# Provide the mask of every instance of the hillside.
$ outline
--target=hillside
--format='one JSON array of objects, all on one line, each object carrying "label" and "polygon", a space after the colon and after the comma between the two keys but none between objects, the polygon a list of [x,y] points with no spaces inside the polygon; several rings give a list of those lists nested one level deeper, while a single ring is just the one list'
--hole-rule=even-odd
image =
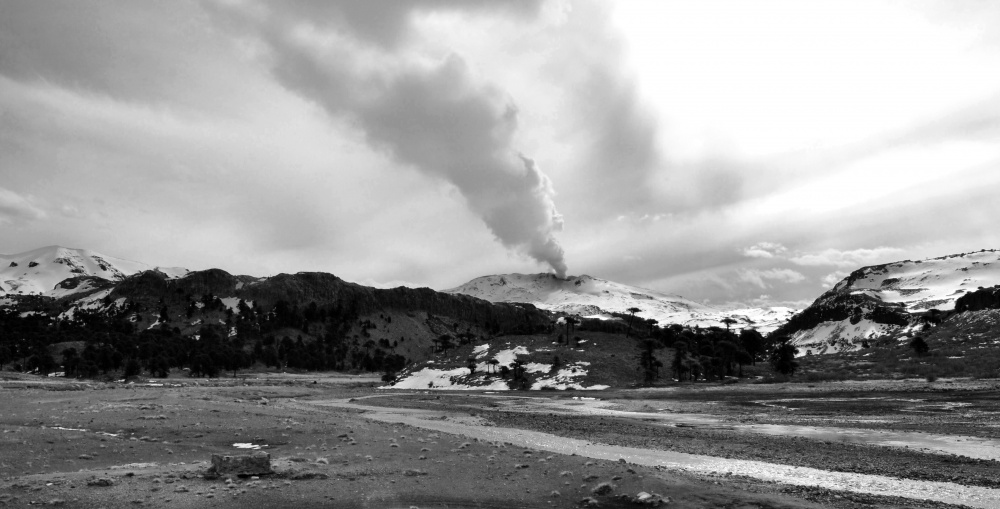
[{"label": "hillside", "polygon": [[660,325],[677,324],[693,327],[726,327],[724,319],[732,320],[729,326],[737,329],[754,328],[766,334],[783,323],[795,313],[793,309],[776,307],[766,309],[750,308],[727,310],[717,309],[675,295],[609,281],[586,275],[568,277],[561,279],[552,274],[511,274],[484,276],[443,292],[469,295],[493,302],[516,302],[529,303],[539,308],[583,317],[612,318],[614,313],[627,315],[630,308],[641,309],[636,315],[645,319],[655,319]]},{"label": "hillside", "polygon": [[143,263],[108,256],[86,249],[78,249],[55,246],[49,246],[13,255],[0,255],[0,294],[25,295],[32,294],[59,297],[87,290],[99,286],[94,279],[88,282],[82,281],[84,285],[58,286],[61,282],[71,278],[89,277],[111,282],[122,280],[126,277],[146,270],[158,270],[172,277],[177,277],[187,273],[187,269],[154,267]]},{"label": "hillside", "polygon": [[1000,284],[1000,253],[994,250],[984,250],[979,252],[959,254],[914,261],[909,260],[861,268],[852,273],[818,298],[815,302],[777,330],[776,334],[788,336],[802,353],[831,353],[854,350],[882,342],[913,337],[951,315],[960,299],[983,288]]},{"label": "hillside", "polygon": [[67,374],[88,376],[120,370],[128,358],[139,360],[136,368],[156,373],[183,368],[200,375],[261,365],[284,369],[396,372],[408,363],[424,361],[431,353],[433,340],[446,336],[463,343],[504,334],[532,333],[552,327],[550,315],[529,305],[492,303],[469,296],[440,293],[426,288],[377,289],[351,283],[326,273],[281,274],[266,278],[233,275],[219,269],[183,273],[149,269],[126,276],[126,271],[140,270],[142,265],[116,265],[88,251],[49,248],[15,256],[13,269],[29,259],[32,271],[22,277],[19,292],[0,297],[0,366],[17,360],[19,369],[51,371],[63,365]]},{"label": "hillside", "polygon": [[[571,347],[558,342],[558,331],[546,334],[505,336],[477,344],[471,344],[437,353],[429,360],[409,367],[400,373],[397,381],[384,387],[400,389],[497,390],[519,389],[536,390],[601,390],[638,384],[642,382],[637,366],[639,351],[637,342],[622,335],[596,332],[579,332],[580,341]],[[522,362],[524,371],[523,376],[516,380],[509,366],[516,361]],[[655,353],[668,366],[673,354],[663,348]],[[663,376],[668,375],[664,367]]]}]

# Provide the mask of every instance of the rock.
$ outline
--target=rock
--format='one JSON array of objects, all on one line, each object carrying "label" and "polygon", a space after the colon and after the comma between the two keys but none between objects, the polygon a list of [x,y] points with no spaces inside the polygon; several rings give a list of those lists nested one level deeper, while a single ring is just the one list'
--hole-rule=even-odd
[{"label": "rock", "polygon": [[295,480],[326,479],[329,479],[329,475],[324,473],[314,472],[304,471],[306,472],[299,472],[293,473],[290,477],[290,479]]},{"label": "rock", "polygon": [[112,479],[108,478],[98,478],[96,479],[91,479],[86,482],[87,486],[102,487],[106,487],[114,485]]},{"label": "rock", "polygon": [[555,497],[560,497],[561,495],[560,491],[554,490],[551,492],[550,491],[550,496]]},{"label": "rock", "polygon": [[587,497],[583,499],[578,503],[582,506],[588,506],[592,507],[600,505],[598,501],[592,497]]},{"label": "rock", "polygon": [[78,459],[85,460],[91,460],[95,457],[93,455],[87,454],[80,454],[78,457]]},{"label": "rock", "polygon": [[615,488],[613,484],[606,482],[599,484],[593,488],[592,493],[599,496],[606,495],[610,494]]},{"label": "rock", "polygon": [[403,475],[408,476],[423,476],[427,475],[427,472],[421,470],[415,469],[406,469],[408,470],[404,470]]},{"label": "rock", "polygon": [[272,473],[270,462],[270,455],[262,450],[249,455],[225,455],[213,454],[211,458],[212,464],[208,472],[215,475],[259,475]]},{"label": "rock", "polygon": [[639,492],[632,500],[633,503],[656,507],[665,503],[669,503],[670,501],[669,497],[664,497],[655,493],[651,494],[646,492]]}]

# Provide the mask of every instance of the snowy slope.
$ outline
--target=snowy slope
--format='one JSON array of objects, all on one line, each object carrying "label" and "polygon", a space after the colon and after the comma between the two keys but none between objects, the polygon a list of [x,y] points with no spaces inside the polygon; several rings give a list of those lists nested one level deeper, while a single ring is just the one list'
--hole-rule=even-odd
[{"label": "snowy slope", "polygon": [[[154,269],[153,267],[143,263],[108,256],[86,249],[76,249],[57,246],[50,246],[12,255],[0,255],[0,295],[9,294],[16,295],[39,294],[56,297],[60,297],[84,291],[93,287],[87,284],[82,284],[73,289],[57,288],[58,284],[66,279],[82,276],[92,276],[110,281],[118,281],[138,272]],[[172,277],[179,277],[187,273],[187,269],[171,268],[156,268]]]},{"label": "snowy slope", "polygon": [[1000,284],[1000,253],[992,249],[978,252],[953,255],[918,261],[904,261],[860,269],[836,285],[829,293],[865,293],[885,302],[902,304],[910,312],[922,312],[933,308],[943,311],[952,310],[958,297],[979,287],[988,287]]},{"label": "snowy slope", "polygon": [[753,327],[765,332],[772,330],[787,320],[795,311],[786,308],[722,310],[703,305],[679,296],[609,281],[586,275],[568,277],[561,279],[552,274],[511,274],[484,276],[443,292],[466,294],[492,302],[515,302],[530,303],[543,309],[588,317],[608,318],[610,312],[627,313],[629,308],[639,308],[638,317],[656,319],[661,325],[674,324],[724,327],[723,318],[729,317],[736,320],[735,328]]},{"label": "snowy slope", "polygon": [[[832,353],[860,348],[865,342],[872,343],[882,338],[906,335],[913,331],[920,315],[932,309],[952,311],[959,297],[980,287],[991,287],[1000,283],[1000,251],[984,250],[979,252],[952,255],[917,261],[908,260],[858,269],[821,296],[804,312],[838,317],[787,331],[801,353]],[[887,311],[910,321],[907,325],[888,323],[875,317]]]}]

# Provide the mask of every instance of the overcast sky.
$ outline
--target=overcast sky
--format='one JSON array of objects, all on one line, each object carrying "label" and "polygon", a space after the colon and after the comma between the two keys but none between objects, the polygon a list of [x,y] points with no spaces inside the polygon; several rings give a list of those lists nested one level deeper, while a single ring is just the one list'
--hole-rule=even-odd
[{"label": "overcast sky", "polygon": [[321,270],[358,283],[448,288],[482,275],[515,272],[584,274],[678,294],[714,305],[809,302],[850,271],[865,265],[1000,247],[1000,3],[988,1],[629,1],[357,0],[94,1],[0,0],[0,252],[10,254],[55,244],[161,265],[258,275]]}]

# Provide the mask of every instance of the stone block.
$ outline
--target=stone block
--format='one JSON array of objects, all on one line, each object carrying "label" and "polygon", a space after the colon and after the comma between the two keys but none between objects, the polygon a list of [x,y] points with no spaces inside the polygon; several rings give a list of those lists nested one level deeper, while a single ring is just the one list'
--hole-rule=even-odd
[{"label": "stone block", "polygon": [[272,473],[269,454],[262,451],[258,451],[251,454],[245,455],[229,455],[213,454],[211,458],[212,464],[208,472],[217,475],[259,475]]}]

